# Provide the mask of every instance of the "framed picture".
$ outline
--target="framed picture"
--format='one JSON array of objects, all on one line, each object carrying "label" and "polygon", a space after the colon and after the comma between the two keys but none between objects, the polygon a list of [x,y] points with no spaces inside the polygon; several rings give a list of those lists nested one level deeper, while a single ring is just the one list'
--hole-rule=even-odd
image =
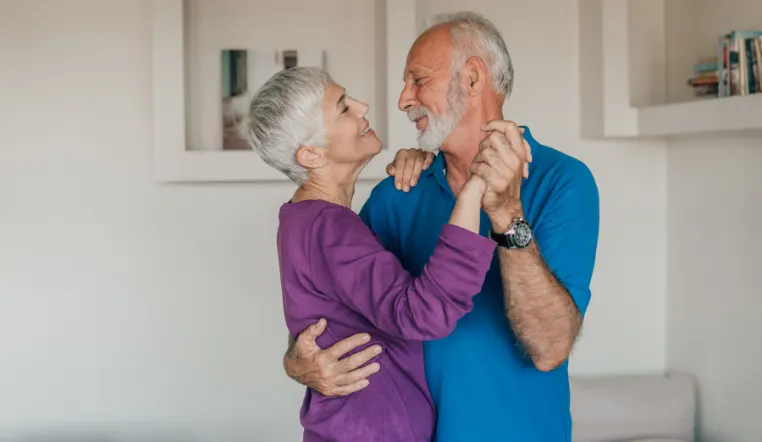
[{"label": "framed picture", "polygon": [[[220,56],[220,85],[221,89],[220,106],[221,115],[219,120],[222,127],[222,142],[221,149],[225,151],[234,150],[249,150],[246,140],[241,136],[240,126],[248,113],[248,108],[254,93],[269,78],[278,71],[298,66],[313,66],[325,68],[325,51],[319,50],[301,50],[295,49],[268,51],[258,51],[242,49],[222,49]],[[215,144],[212,139],[208,144]]]},{"label": "framed picture", "polygon": [[[287,181],[285,176],[262,161],[240,136],[239,128],[253,94],[271,76],[279,70],[299,66],[315,66],[326,68],[333,77],[330,51],[312,46],[310,40],[285,42],[282,46],[269,40],[261,44],[253,44],[251,39],[238,32],[206,39],[200,44],[197,38],[189,37],[200,19],[193,15],[202,2],[191,0],[152,0],[153,28],[153,130],[154,176],[162,182]],[[372,88],[375,102],[374,129],[384,143],[384,149],[363,171],[359,179],[377,181],[386,177],[385,168],[399,148],[415,147],[417,133],[405,114],[396,108],[407,51],[416,37],[415,0],[374,0],[374,25],[375,83]],[[352,75],[353,71],[346,69],[341,75]]]}]

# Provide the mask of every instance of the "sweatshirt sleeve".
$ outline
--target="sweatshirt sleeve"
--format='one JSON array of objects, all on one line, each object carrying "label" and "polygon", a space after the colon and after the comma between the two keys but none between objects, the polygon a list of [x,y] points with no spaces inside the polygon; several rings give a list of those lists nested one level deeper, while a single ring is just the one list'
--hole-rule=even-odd
[{"label": "sweatshirt sleeve", "polygon": [[385,249],[371,231],[353,211],[339,207],[328,207],[319,214],[314,224],[311,259],[311,271],[319,289],[328,295],[337,297],[340,301],[368,319],[373,325],[391,335],[406,339],[429,340],[445,337],[454,329],[458,320],[473,308],[472,298],[480,291],[493,256],[495,245],[493,241],[462,228],[448,224],[443,227],[434,251],[419,277],[415,277],[405,270],[397,258]]}]

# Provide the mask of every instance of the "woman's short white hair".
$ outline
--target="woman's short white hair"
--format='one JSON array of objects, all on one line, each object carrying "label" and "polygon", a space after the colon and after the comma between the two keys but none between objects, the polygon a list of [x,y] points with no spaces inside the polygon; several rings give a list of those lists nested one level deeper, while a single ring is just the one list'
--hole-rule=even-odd
[{"label": "woman's short white hair", "polygon": [[450,32],[455,52],[454,61],[456,68],[454,74],[459,74],[460,69],[467,59],[472,56],[478,56],[482,58],[488,71],[493,88],[507,100],[512,93],[514,71],[511,58],[503,38],[491,21],[476,13],[467,11],[437,14],[425,23],[426,30],[438,25],[446,24],[451,26]]},{"label": "woman's short white hair", "polygon": [[251,147],[268,164],[283,173],[300,186],[308,179],[308,171],[296,162],[296,152],[302,145],[327,146],[323,116],[323,100],[326,90],[333,81],[328,73],[321,69],[310,67],[294,67],[275,74],[261,87],[253,97],[249,106],[248,115],[240,129]]}]

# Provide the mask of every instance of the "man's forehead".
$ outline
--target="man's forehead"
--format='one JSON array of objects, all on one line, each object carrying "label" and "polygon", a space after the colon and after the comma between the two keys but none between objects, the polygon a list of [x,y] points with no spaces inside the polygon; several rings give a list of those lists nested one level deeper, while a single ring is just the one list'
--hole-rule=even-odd
[{"label": "man's forehead", "polygon": [[427,71],[438,69],[448,61],[452,55],[449,37],[445,30],[436,29],[428,31],[420,36],[414,43],[408,54],[404,73],[405,77],[421,71]]},{"label": "man's forehead", "polygon": [[405,69],[406,73],[414,69],[429,68],[443,64],[445,60],[452,57],[452,43],[449,37],[449,31],[445,28],[436,28],[425,32],[418,37],[408,53]]}]

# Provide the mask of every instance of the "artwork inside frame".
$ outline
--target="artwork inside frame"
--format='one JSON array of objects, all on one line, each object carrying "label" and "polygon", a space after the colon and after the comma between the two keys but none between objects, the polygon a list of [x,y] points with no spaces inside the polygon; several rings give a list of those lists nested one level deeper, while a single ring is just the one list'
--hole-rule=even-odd
[{"label": "artwork inside frame", "polygon": [[247,81],[248,51],[242,50],[223,50],[221,54],[222,106],[223,139],[222,150],[237,150],[250,148],[241,134],[240,126],[247,112],[247,107],[251,98]]},{"label": "artwork inside frame", "polygon": [[[297,49],[276,50],[272,59],[269,51],[263,50],[223,49],[221,55],[220,77],[221,81],[221,98],[222,150],[245,150],[250,148],[242,134],[241,125],[247,114],[252,97],[263,83],[278,71],[299,66],[312,66],[325,68],[325,51]],[[303,56],[300,64],[299,56],[300,52]]]}]

